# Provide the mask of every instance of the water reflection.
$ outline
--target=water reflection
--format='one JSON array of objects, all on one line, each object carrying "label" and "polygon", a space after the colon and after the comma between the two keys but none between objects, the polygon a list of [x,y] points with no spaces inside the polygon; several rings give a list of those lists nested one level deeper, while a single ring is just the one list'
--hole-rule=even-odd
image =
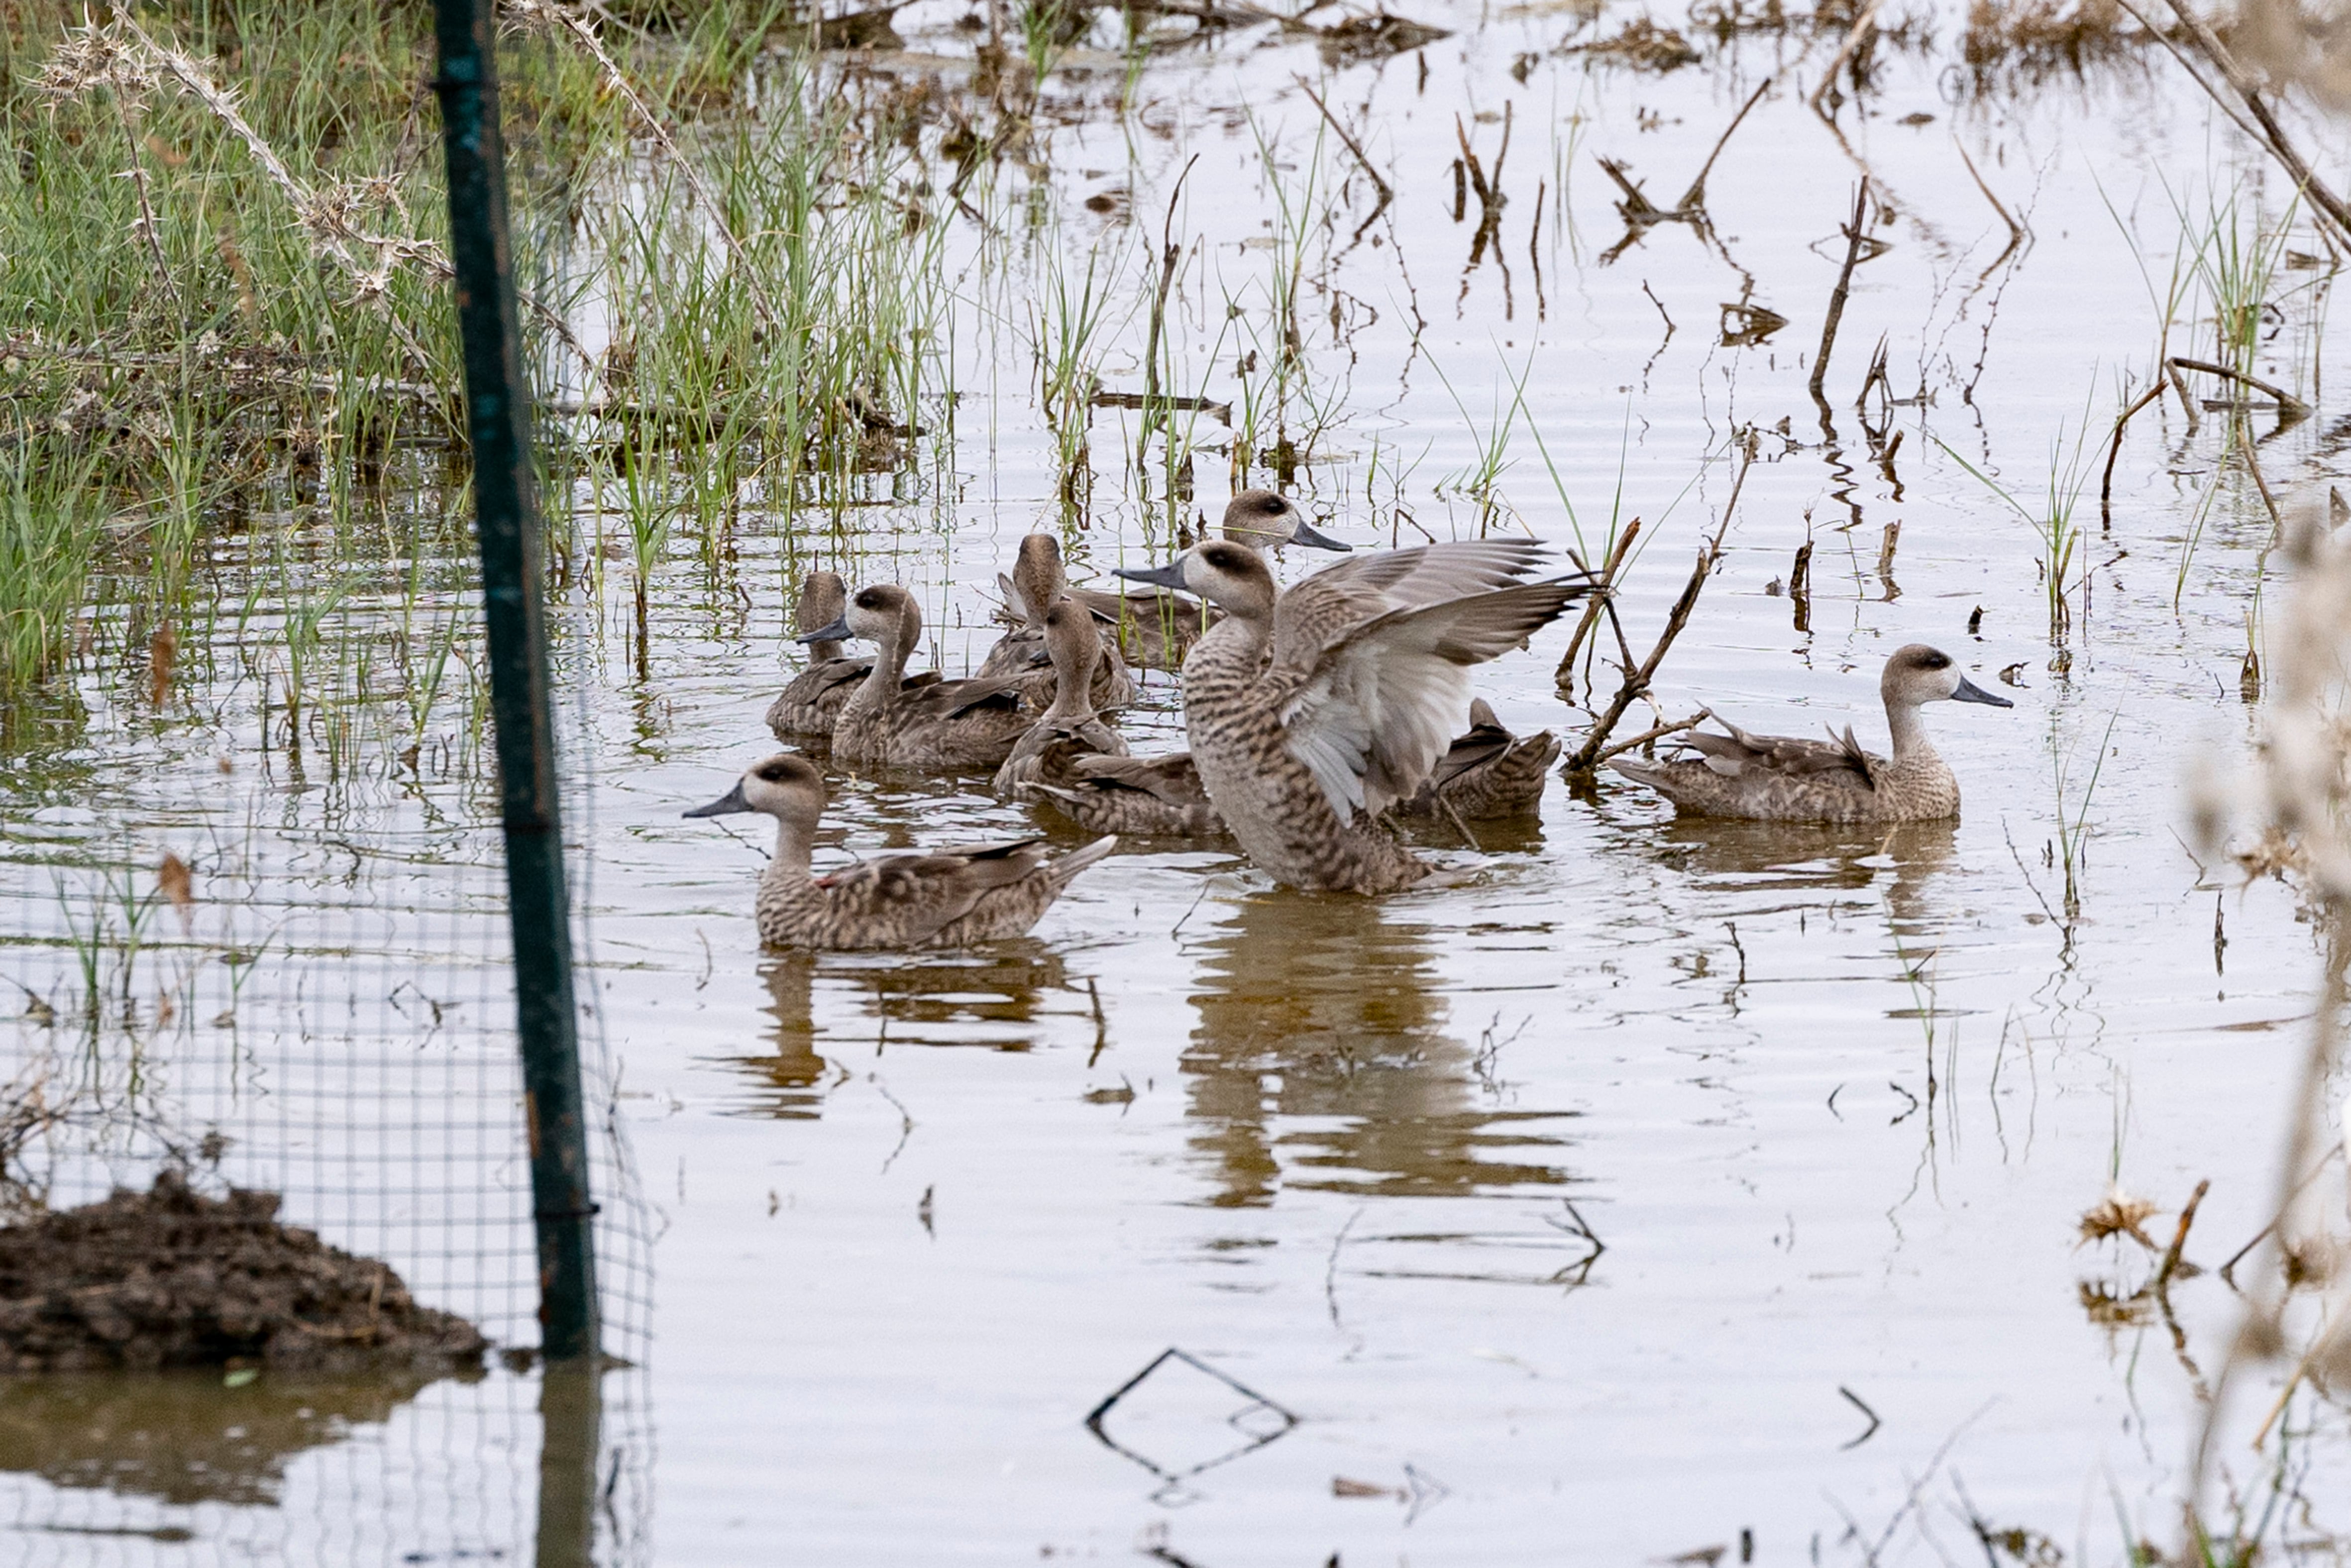
[{"label": "water reflection", "polygon": [[[849,1075],[848,1061],[876,1057],[898,1046],[980,1046],[1001,1051],[1028,1051],[1037,1043],[1036,1025],[1048,996],[1057,998],[1064,1010],[1086,1009],[1092,1005],[1082,987],[1072,987],[1062,957],[1040,943],[1022,939],[980,950],[931,955],[826,955],[771,952],[762,959],[761,977],[768,992],[766,1052],[730,1059],[753,1083],[751,1112],[784,1119],[814,1119],[831,1087]],[[820,1024],[820,985],[854,997],[852,1007],[835,1009],[830,1024]],[[820,1030],[828,1051],[818,1049]]]},{"label": "water reflection", "polygon": [[211,1502],[240,1506],[276,1505],[289,1461],[306,1451],[345,1441],[355,1425],[381,1424],[438,1378],[410,1373],[343,1379],[306,1378],[272,1372],[242,1387],[227,1388],[218,1370],[161,1374],[74,1374],[9,1379],[0,1396],[0,1470],[33,1474],[58,1487],[93,1489],[182,1506]]},{"label": "water reflection", "polygon": [[1378,901],[1274,892],[1245,897],[1202,944],[1196,1028],[1181,1061],[1187,1076],[1193,1148],[1207,1158],[1217,1207],[1266,1207],[1283,1185],[1382,1196],[1458,1196],[1567,1182],[1568,1175],[1552,1161],[1564,1141],[1550,1124],[1570,1113],[1497,1108],[1478,1089],[1474,1049],[1448,1034],[1431,936]]},{"label": "water reflection", "polygon": [[[1875,826],[1836,826],[1679,817],[1643,831],[1646,849],[1703,883],[1800,894],[1844,891],[1880,898],[1904,935],[1931,924],[1936,912],[1928,894],[1936,877],[1952,862],[1957,821]],[[1816,897],[1791,898],[1788,907],[1817,905]],[[1765,913],[1771,907],[1768,903],[1747,913]]]}]

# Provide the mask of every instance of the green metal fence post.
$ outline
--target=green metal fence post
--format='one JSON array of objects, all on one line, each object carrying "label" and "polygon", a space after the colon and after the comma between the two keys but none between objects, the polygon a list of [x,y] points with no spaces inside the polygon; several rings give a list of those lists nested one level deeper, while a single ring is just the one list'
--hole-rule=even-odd
[{"label": "green metal fence post", "polygon": [[599,1329],[587,1155],[547,670],[540,513],[531,449],[528,388],[522,373],[493,43],[493,0],[434,0],[440,67],[435,84],[443,110],[455,290],[461,332],[501,794],[541,1291],[542,1353],[549,1362],[578,1362],[599,1354]]}]

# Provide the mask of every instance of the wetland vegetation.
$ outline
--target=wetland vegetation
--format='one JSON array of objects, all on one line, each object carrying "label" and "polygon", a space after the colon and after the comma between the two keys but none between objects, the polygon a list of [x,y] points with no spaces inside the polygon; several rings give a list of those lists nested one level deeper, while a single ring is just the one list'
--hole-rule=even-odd
[{"label": "wetland vegetation", "polygon": [[[2115,3],[1318,6],[939,0],[820,16],[777,0],[513,0],[500,57],[550,550],[560,710],[603,1108],[625,1343],[650,1372],[615,1432],[605,1557],[705,1563],[788,1534],[822,1562],[901,1562],[938,1542],[1180,1562],[1626,1560],[2251,1564],[2351,1558],[2343,1083],[2345,460],[2339,28],[2268,2],[2226,18]],[[529,1344],[528,1240],[503,1042],[492,789],[426,5],[188,0],[128,9],[29,0],[0,22],[0,740],[1,1201],[60,1209],[170,1168],[286,1193],[288,1219],[397,1268],[417,1299]],[[761,956],[748,918],[754,849],[677,819],[768,748],[758,716],[793,669],[793,594],[812,565],[906,586],[950,674],[994,637],[988,596],[1020,533],[1054,531],[1078,580],[1165,558],[1251,484],[1280,488],[1358,548],[1525,532],[1573,551],[1611,588],[1480,683],[1513,729],[1561,731],[1568,767],[1535,824],[1413,834],[1461,883],[1378,900],[1278,891],[1224,849],[1146,845],[1103,862],[1026,941],[958,957]],[[516,1358],[477,1379],[319,1402],[388,1437],[340,1458],[308,1411],[243,1475],[217,1434],[270,1386],[51,1400],[153,1436],[118,1487],[94,1458],[0,1463],[26,1541],[287,1547],[362,1497],[355,1540],[408,1557],[519,1551],[529,1529],[530,1372]],[[2016,705],[1950,747],[1966,814],[1883,833],[1683,821],[1596,767],[1614,746],[1662,747],[1703,704],[1772,730],[1871,725],[1876,669],[1909,641],[1931,641]],[[841,776],[819,860],[1036,828],[981,780]],[[1179,746],[1175,689],[1155,681],[1134,721],[1140,751]],[[159,1442],[232,1477],[158,1486]]]}]

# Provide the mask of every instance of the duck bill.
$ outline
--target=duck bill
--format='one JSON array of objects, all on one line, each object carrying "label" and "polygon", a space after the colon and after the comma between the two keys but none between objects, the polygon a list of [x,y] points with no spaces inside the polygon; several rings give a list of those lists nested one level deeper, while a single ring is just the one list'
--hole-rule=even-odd
[{"label": "duck bill", "polygon": [[1173,591],[1180,591],[1186,588],[1181,557],[1158,568],[1142,569],[1116,569],[1114,575],[1129,580]]},{"label": "duck bill", "polygon": [[856,639],[858,635],[847,623],[845,613],[821,628],[799,634],[794,640],[798,643],[805,644],[821,642],[843,642]]},{"label": "duck bill", "polygon": [[1961,674],[1950,700],[1980,704],[2011,709],[2014,705],[2011,700],[1988,692],[1975,685]]},{"label": "duck bill", "polygon": [[736,813],[747,812],[752,810],[745,796],[742,781],[738,779],[733,789],[725,796],[705,805],[689,810],[681,814],[687,819],[706,818]]},{"label": "duck bill", "polygon": [[1343,553],[1351,553],[1353,546],[1323,534],[1301,519],[1296,526],[1288,542],[1295,545]]}]

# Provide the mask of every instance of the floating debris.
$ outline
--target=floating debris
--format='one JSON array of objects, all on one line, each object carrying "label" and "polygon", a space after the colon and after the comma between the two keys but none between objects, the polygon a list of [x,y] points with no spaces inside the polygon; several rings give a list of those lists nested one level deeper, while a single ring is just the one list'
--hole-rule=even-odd
[{"label": "floating debris", "polygon": [[1353,17],[1321,30],[1321,51],[1326,63],[1332,67],[1373,61],[1416,50],[1451,36],[1450,30],[1428,26],[1381,11],[1367,16]]},{"label": "floating debris", "polygon": [[1562,53],[1583,54],[1662,74],[1697,62],[1701,56],[1681,33],[1669,27],[1662,27],[1645,16],[1629,21],[1616,35],[1587,44],[1568,46]]}]

